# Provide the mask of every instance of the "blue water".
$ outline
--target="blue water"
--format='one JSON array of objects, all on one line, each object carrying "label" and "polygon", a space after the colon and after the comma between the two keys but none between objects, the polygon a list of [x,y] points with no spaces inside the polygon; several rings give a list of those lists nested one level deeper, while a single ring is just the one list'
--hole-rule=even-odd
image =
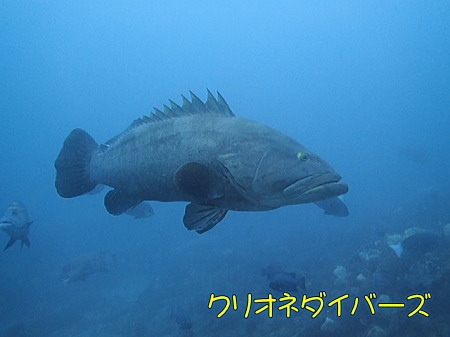
[{"label": "blue water", "polygon": [[[0,333],[5,336],[298,336],[424,336],[448,336],[449,261],[448,240],[443,227],[450,222],[450,3],[446,1],[330,1],[322,2],[300,1],[135,1],[129,2],[105,1],[1,1],[0,6],[0,119],[1,123],[0,214],[15,199],[26,205],[34,222],[30,233],[31,248],[20,249],[18,244],[0,253]],[[236,115],[267,124],[291,136],[329,162],[350,186],[345,201],[351,213],[346,219],[327,216],[314,205],[296,205],[268,212],[231,213],[211,231],[201,235],[186,230],[182,222],[185,203],[152,203],[156,215],[146,220],[110,216],[103,207],[103,194],[62,200],[54,188],[55,171],[53,164],[68,133],[79,126],[101,143],[125,129],[133,120],[167,104],[169,99],[182,104],[180,93],[187,96],[191,90],[204,100],[207,88],[220,91]],[[276,308],[272,320],[264,313],[243,319],[248,292],[262,298],[272,291],[259,270],[271,263],[282,263],[286,269],[305,276],[309,297],[327,290],[330,300],[348,292],[351,298],[341,317],[336,317],[336,307],[326,307],[315,320],[305,308],[288,319]],[[391,257],[385,241],[388,235],[401,234],[412,226],[436,232],[448,245],[407,263],[400,259],[364,260],[360,254],[375,248]],[[370,293],[385,294],[397,303],[413,293],[433,292],[423,308],[431,315],[407,318],[408,309],[380,309],[373,317],[363,305],[358,315],[350,316],[352,298]],[[62,267],[77,257],[101,252],[116,255],[117,265],[108,272],[92,275],[87,281],[64,285],[60,277]],[[237,295],[239,307],[216,319],[222,305],[207,309],[210,294]],[[192,329],[180,329],[169,313],[177,305],[190,316]],[[340,264],[348,270],[349,277],[341,283],[332,272]],[[425,262],[438,266],[438,274],[421,268]],[[369,279],[365,287],[355,280],[360,272]],[[327,317],[335,321],[331,333],[323,325]],[[0,233],[1,244],[8,242],[7,234]]]}]

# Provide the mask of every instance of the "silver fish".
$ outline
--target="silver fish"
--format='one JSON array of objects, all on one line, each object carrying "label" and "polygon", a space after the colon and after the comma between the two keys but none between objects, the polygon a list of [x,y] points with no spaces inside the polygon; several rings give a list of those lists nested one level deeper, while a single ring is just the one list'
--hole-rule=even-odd
[{"label": "silver fish", "polygon": [[55,162],[57,172],[55,185],[60,196],[67,198],[75,197],[91,191],[99,183],[114,188],[105,195],[105,206],[110,214],[119,215],[145,200],[189,202],[183,219],[186,228],[202,233],[212,228],[223,219],[228,211],[266,211],[289,205],[315,202],[344,194],[348,191],[348,187],[330,165],[290,137],[269,127],[250,120],[236,117],[219,92],[217,99],[208,91],[207,101],[203,102],[191,92],[191,101],[184,97],[182,107],[170,100],[171,107],[164,106],[164,111],[156,109],[151,115],[136,120],[123,132],[104,144],[99,146],[89,134],[80,129],[75,129],[67,138]]},{"label": "silver fish", "polygon": [[14,201],[6,210],[3,216],[0,220],[0,229],[7,233],[10,237],[10,239],[6,245],[4,249],[5,250],[12,246],[17,240],[21,240],[21,249],[25,243],[28,248],[31,245],[28,237],[29,233],[30,227],[33,221],[29,220],[28,212],[24,205],[20,202]]}]

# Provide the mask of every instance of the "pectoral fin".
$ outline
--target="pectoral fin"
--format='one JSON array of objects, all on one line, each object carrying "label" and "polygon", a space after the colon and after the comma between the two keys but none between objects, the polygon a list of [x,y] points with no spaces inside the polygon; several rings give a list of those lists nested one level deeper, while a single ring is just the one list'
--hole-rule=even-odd
[{"label": "pectoral fin", "polygon": [[142,200],[137,199],[130,195],[117,190],[113,190],[108,192],[105,196],[104,201],[105,206],[108,212],[113,215],[119,215],[125,212],[129,209],[139,204]]},{"label": "pectoral fin", "polygon": [[210,206],[204,206],[192,203],[186,206],[185,213],[183,220],[185,227],[189,230],[195,230],[200,234],[205,232],[213,228],[217,224],[224,218],[228,211],[229,210],[214,207]]},{"label": "pectoral fin", "polygon": [[217,171],[205,165],[195,162],[190,162],[180,167],[175,174],[175,183],[182,194],[190,200],[200,204],[208,204],[211,200],[218,199],[224,196],[229,187],[229,183],[226,178]]}]

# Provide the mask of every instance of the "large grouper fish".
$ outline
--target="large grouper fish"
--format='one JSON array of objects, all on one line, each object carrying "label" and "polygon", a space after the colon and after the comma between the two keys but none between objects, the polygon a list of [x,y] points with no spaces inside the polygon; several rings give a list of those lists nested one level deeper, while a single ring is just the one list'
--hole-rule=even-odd
[{"label": "large grouper fish", "polygon": [[87,193],[101,183],[114,189],[106,193],[104,201],[107,211],[114,215],[120,215],[145,200],[188,202],[183,220],[188,229],[203,233],[211,229],[224,218],[228,211],[266,211],[289,205],[315,202],[345,194],[348,190],[347,184],[340,182],[341,178],[328,163],[285,134],[262,124],[235,116],[219,92],[217,100],[208,89],[208,97],[205,103],[191,92],[191,101],[183,96],[182,107],[170,100],[170,107],[164,105],[164,111],[155,108],[155,112],[134,121],[127,129],[101,146],[87,133],[80,129],[74,129],[67,138],[55,162],[56,174],[56,189],[61,197],[70,198]]}]

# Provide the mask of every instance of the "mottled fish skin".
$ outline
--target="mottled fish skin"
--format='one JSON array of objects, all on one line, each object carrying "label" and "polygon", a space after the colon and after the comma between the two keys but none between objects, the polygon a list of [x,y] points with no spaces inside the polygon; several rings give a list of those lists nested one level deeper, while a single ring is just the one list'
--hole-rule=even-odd
[{"label": "mottled fish skin", "polygon": [[[104,152],[100,151],[92,158],[90,175],[92,180],[115,188],[131,195],[137,195],[143,200],[174,201],[185,201],[196,202],[195,198],[180,193],[175,180],[175,173],[185,163],[196,162],[212,168],[227,169],[238,182],[241,188],[232,189],[228,198],[220,202],[220,206],[230,209],[244,211],[265,210],[282,206],[282,200],[265,204],[260,186],[252,186],[256,170],[260,159],[272,144],[276,138],[292,148],[294,159],[298,150],[308,151],[279,132],[254,122],[235,117],[211,116],[195,115],[143,125],[130,132]],[[279,137],[274,137],[273,133],[278,134]]]},{"label": "mottled fish skin", "polygon": [[[287,205],[313,202],[347,193],[348,186],[340,181],[341,177],[323,160],[287,135],[262,124],[242,118],[235,117],[220,94],[216,100],[208,90],[208,100],[204,103],[191,92],[191,102],[184,97],[182,107],[171,101],[171,108],[165,106],[164,112],[157,109],[153,115],[136,120],[126,131],[99,147],[88,134],[78,128],[69,136],[55,163],[57,170],[56,188],[62,197],[73,197],[87,192],[100,183],[114,188],[114,192],[109,192],[105,198],[105,205],[110,213],[117,215],[145,200],[168,201],[185,201],[200,206],[189,208],[186,212],[195,212],[194,216],[185,217],[185,225],[200,232],[201,222],[205,222],[203,232],[211,228],[224,217],[228,210],[243,211],[264,211]],[[84,176],[84,180],[73,184],[71,174],[75,167],[70,161],[80,141],[82,150],[88,155],[77,167],[87,166],[83,171],[77,172],[78,176]],[[69,182],[77,188],[70,189]]]}]

